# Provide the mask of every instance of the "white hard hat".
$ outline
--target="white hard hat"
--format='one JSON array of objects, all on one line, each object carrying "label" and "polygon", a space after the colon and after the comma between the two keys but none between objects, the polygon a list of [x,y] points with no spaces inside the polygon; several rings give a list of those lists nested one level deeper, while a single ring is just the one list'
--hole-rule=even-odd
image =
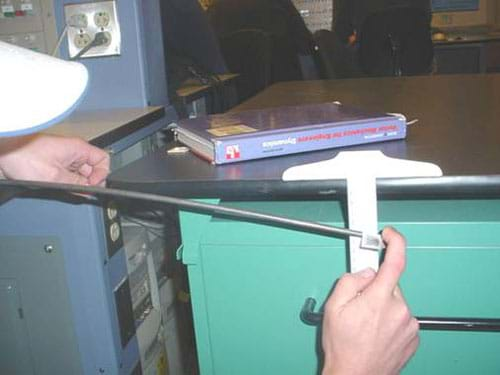
[{"label": "white hard hat", "polygon": [[0,137],[24,135],[44,129],[58,122],[67,115],[75,108],[86,89],[88,81],[88,71],[81,63],[66,61],[0,41]]}]

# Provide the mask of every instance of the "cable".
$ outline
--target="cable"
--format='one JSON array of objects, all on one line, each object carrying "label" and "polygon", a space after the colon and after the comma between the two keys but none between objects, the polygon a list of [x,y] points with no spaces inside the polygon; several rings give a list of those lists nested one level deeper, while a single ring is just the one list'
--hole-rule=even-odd
[{"label": "cable", "polygon": [[326,235],[345,237],[353,236],[363,238],[363,232],[346,228],[336,227],[308,221],[299,220],[261,213],[253,211],[244,210],[223,206],[198,202],[191,200],[145,193],[92,186],[85,186],[44,182],[7,180],[0,180],[0,187],[22,188],[26,190],[43,190],[69,192],[99,196],[119,198],[152,202],[169,205],[173,205],[188,211],[197,212],[266,223],[278,226]]},{"label": "cable", "polygon": [[140,220],[135,219],[129,216],[124,216],[123,219],[122,224],[126,224],[129,223],[137,225],[143,228],[149,233],[150,233],[156,237],[158,237],[163,239],[167,238],[164,235],[156,231],[156,229],[161,230],[164,228],[156,228],[148,223],[146,223]]},{"label": "cable", "polygon": [[78,15],[74,15],[71,17],[66,22],[64,28],[58,39],[58,40],[51,54],[51,56],[55,56],[56,55],[65,36],[67,35],[69,27],[76,28],[86,28],[88,25],[87,19],[84,15],[84,18]]},{"label": "cable", "polygon": [[154,223],[151,221],[127,214],[122,214],[122,217],[127,220],[143,226],[147,226],[151,228],[152,229],[158,230],[162,230],[164,228],[164,224],[162,223]]},{"label": "cable", "polygon": [[66,24],[53,50],[51,54],[51,56],[55,56],[57,53],[64,38],[67,34],[68,30],[68,25]]}]

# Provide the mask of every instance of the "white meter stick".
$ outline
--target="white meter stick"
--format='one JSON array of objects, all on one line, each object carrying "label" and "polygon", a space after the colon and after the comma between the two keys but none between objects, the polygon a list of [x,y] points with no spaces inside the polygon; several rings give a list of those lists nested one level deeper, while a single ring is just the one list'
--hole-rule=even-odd
[{"label": "white meter stick", "polygon": [[[374,235],[378,232],[377,197],[376,192],[376,179],[371,176],[356,175],[347,177],[348,224],[350,228],[366,233]],[[350,272],[356,272],[369,267],[378,271],[379,261],[379,251],[374,251],[362,244],[361,238],[350,236],[349,240]],[[382,244],[378,250],[382,249]]]},{"label": "white meter stick", "polygon": [[373,249],[381,249],[376,242],[382,243],[378,233],[376,178],[423,177],[442,176],[442,171],[436,164],[398,159],[388,157],[379,151],[350,151],[339,153],[334,159],[293,167],[285,171],[282,177],[284,181],[311,180],[346,179],[347,183],[348,211],[348,224],[350,229],[362,232],[364,237],[360,238],[352,236],[349,239],[350,265],[350,271],[355,272],[368,267],[378,270],[379,262],[379,252]]}]

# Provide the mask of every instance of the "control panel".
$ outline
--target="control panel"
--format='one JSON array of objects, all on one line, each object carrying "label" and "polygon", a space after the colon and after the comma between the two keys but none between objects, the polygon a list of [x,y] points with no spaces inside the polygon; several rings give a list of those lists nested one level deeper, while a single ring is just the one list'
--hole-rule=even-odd
[{"label": "control panel", "polygon": [[57,41],[57,34],[54,13],[53,0],[0,0],[0,40],[37,51],[45,53],[51,53],[55,46]]}]

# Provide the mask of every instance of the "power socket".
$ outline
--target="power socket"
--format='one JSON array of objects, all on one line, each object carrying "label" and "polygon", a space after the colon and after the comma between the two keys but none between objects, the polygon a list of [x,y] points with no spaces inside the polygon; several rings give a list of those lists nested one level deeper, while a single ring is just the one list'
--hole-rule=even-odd
[{"label": "power socket", "polygon": [[81,13],[79,14],[75,14],[69,17],[67,21],[67,25],[70,27],[79,28],[87,28],[88,26],[88,20],[86,15]]},{"label": "power socket", "polygon": [[76,35],[73,41],[74,45],[80,50],[84,48],[91,43],[92,39],[89,34],[85,33],[81,33]]},{"label": "power socket", "polygon": [[109,13],[105,12],[96,12],[94,15],[94,22],[97,27],[104,28],[108,27],[111,18],[110,17]]},{"label": "power socket", "polygon": [[77,56],[82,49],[93,43],[97,33],[103,33],[106,38],[106,42],[100,45],[92,47],[79,58],[106,56],[115,56],[121,54],[121,38],[119,22],[118,23],[116,0],[112,1],[103,1],[73,4],[68,4],[64,6],[65,17],[68,28],[68,46],[70,58]]}]

